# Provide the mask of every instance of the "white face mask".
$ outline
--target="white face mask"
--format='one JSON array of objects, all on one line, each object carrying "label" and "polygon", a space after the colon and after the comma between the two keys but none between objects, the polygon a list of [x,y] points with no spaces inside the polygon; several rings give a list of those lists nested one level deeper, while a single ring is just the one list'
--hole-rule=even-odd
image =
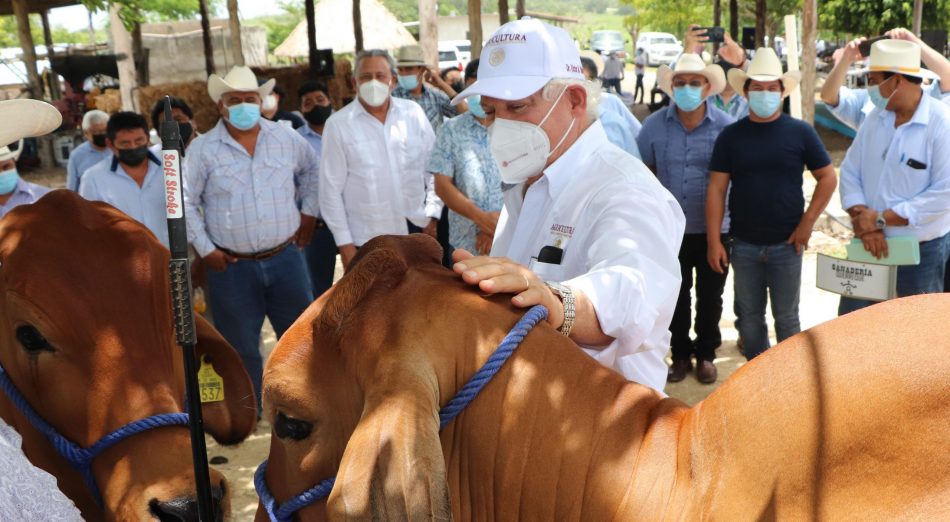
[{"label": "white face mask", "polygon": [[576,119],[572,119],[571,124],[552,151],[548,136],[541,128],[559,102],[567,88],[565,87],[540,123],[536,125],[525,122],[497,118],[488,129],[491,151],[499,167],[501,180],[508,184],[519,184],[541,172],[546,165],[548,157],[561,146],[574,126]]},{"label": "white face mask", "polygon": [[276,110],[278,104],[277,102],[277,98],[274,94],[270,94],[264,98],[262,104],[262,111],[267,112],[274,110]]},{"label": "white face mask", "polygon": [[389,86],[377,80],[374,79],[367,82],[360,84],[358,89],[358,93],[361,99],[369,105],[373,107],[379,107],[383,105],[390,95],[390,90]]}]

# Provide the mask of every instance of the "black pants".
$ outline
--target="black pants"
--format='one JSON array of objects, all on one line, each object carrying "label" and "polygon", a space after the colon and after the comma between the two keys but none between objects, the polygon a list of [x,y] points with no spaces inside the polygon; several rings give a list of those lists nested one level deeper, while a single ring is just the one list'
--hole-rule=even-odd
[{"label": "black pants", "polygon": [[621,78],[608,79],[604,78],[602,82],[605,89],[609,93],[611,89],[615,90],[617,95],[621,94]]},{"label": "black pants", "polygon": [[[644,92],[645,93],[643,80],[644,76],[643,74],[636,74],[636,83],[634,95],[635,103],[643,103]],[[637,99],[640,101],[636,101]]]},{"label": "black pants", "polygon": [[[670,327],[672,355],[673,360],[689,360],[693,354],[699,359],[712,361],[715,357],[715,350],[721,343],[721,333],[719,327],[723,305],[722,297],[728,272],[720,274],[712,270],[707,261],[707,242],[705,234],[685,234],[679,254],[682,282],[679,295]],[[695,324],[696,339],[694,343],[690,337],[692,300],[690,291],[693,286],[693,278],[694,270],[697,302]],[[724,236],[723,243],[728,245],[728,238]]]}]

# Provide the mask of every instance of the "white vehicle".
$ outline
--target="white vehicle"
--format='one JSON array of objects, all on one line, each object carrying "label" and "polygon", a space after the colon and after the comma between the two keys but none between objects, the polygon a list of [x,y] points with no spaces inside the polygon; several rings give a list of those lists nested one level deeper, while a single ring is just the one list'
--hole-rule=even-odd
[{"label": "white vehicle", "polygon": [[643,50],[645,62],[649,66],[656,66],[662,64],[668,64],[683,52],[683,47],[679,41],[671,33],[657,32],[645,32],[639,34],[636,44],[636,50]]},{"label": "white vehicle", "polygon": [[448,41],[440,42],[440,49],[444,43],[446,46],[453,45],[458,49],[463,66],[467,66],[471,59],[471,42],[468,40],[454,40]]},{"label": "white vehicle", "polygon": [[465,70],[462,61],[461,53],[456,45],[443,42],[438,43],[438,66],[440,71],[441,71],[447,68],[456,68],[461,71]]}]

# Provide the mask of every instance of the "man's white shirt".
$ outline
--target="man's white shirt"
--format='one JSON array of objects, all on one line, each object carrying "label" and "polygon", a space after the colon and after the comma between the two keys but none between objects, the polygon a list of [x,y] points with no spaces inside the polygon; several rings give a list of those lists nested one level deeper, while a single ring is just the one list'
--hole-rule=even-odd
[{"label": "man's white shirt", "polygon": [[[585,294],[595,307],[602,332],[616,339],[604,348],[582,347],[587,353],[606,366],[614,369],[629,379],[662,391],[666,381],[667,367],[664,361],[670,342],[669,326],[678,296],[681,280],[678,254],[685,227],[685,217],[678,203],[643,163],[609,142],[601,123],[595,122],[525,193],[523,184],[506,187],[504,208],[497,226],[491,256],[504,256],[529,267],[542,279],[560,282]],[[536,262],[539,251],[546,246],[562,248],[563,256],[560,265]]]},{"label": "man's white shirt", "polygon": [[435,141],[435,134],[422,108],[412,101],[390,97],[390,105],[384,124],[367,112],[358,99],[352,102],[329,118],[324,129],[320,181],[320,207],[322,215],[338,245],[354,244],[358,247],[379,234],[407,234],[407,220],[420,227],[425,227],[430,218],[439,218],[443,204],[435,194],[433,175],[424,169]]}]

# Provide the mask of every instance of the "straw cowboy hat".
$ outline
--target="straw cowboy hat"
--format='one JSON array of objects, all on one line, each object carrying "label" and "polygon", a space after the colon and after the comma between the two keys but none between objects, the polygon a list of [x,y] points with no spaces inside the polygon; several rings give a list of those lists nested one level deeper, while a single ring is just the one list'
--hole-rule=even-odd
[{"label": "straw cowboy hat", "polygon": [[210,96],[215,102],[219,101],[224,94],[230,92],[257,92],[262,99],[271,93],[276,82],[276,79],[271,79],[259,86],[256,77],[251,69],[245,66],[234,66],[223,78],[215,74],[210,75],[208,82],[208,91]]},{"label": "straw cowboy hat", "polygon": [[699,55],[691,53],[684,53],[676,62],[673,69],[664,64],[657,69],[656,75],[659,88],[669,96],[673,96],[672,87],[672,78],[678,74],[697,74],[705,77],[710,85],[711,89],[708,95],[711,96],[720,93],[726,86],[725,74],[719,65],[707,65]]},{"label": "straw cowboy hat", "polygon": [[737,93],[745,94],[744,86],[748,79],[765,82],[781,80],[784,90],[781,97],[786,97],[797,88],[801,77],[800,71],[790,71],[783,74],[781,62],[772,48],[763,47],[758,49],[750,63],[747,72],[737,68],[729,71],[727,80]]},{"label": "straw cowboy hat", "polygon": [[17,159],[22,151],[22,143],[12,151],[8,145],[26,138],[46,135],[55,130],[62,124],[62,116],[58,109],[45,102],[29,99],[14,99],[16,100],[0,101],[0,161],[11,159]]},{"label": "straw cowboy hat", "polygon": [[921,49],[918,44],[904,40],[888,39],[875,42],[871,47],[870,59],[867,72],[891,72],[924,79],[938,79],[937,75],[931,71],[921,67]]},{"label": "straw cowboy hat", "polygon": [[421,46],[417,45],[409,45],[398,48],[396,55],[396,66],[399,67],[426,66],[424,59],[424,55]]}]

